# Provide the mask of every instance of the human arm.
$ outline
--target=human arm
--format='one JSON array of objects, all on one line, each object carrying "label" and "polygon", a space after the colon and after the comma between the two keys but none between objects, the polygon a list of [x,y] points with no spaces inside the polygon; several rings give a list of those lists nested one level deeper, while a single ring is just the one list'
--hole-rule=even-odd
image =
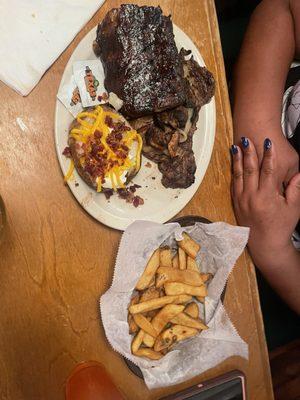
[{"label": "human arm", "polygon": [[236,144],[240,144],[241,137],[246,136],[251,139],[257,149],[260,164],[263,156],[261,144],[266,134],[275,144],[278,151],[278,188],[282,182],[286,183],[299,170],[299,158],[296,152],[284,137],[281,128],[281,121],[282,101],[286,79],[291,62],[300,50],[300,6],[298,0],[263,0],[253,13],[246,34],[234,75],[233,90],[233,112],[234,140]]},{"label": "human arm", "polygon": [[248,245],[249,250],[255,264],[276,291],[299,315],[300,313],[300,253],[296,251],[291,241],[291,236],[300,217],[300,173],[296,174],[291,180],[287,187],[285,197],[281,194],[277,186],[278,176],[278,164],[276,146],[267,140],[265,148],[260,143],[263,153],[262,167],[259,167],[258,158],[255,146],[250,140],[243,140],[244,146],[233,146],[233,174],[232,195],[236,217],[239,224],[250,227],[250,233]]}]

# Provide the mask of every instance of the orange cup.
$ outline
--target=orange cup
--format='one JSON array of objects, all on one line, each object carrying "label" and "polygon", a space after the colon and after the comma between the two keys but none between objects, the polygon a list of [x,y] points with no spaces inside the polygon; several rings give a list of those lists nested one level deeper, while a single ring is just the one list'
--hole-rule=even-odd
[{"label": "orange cup", "polygon": [[124,399],[112,381],[110,376],[107,372],[103,365],[95,361],[89,361],[87,362],[83,362],[78,364],[71,373],[66,384],[66,400],[124,400]]}]

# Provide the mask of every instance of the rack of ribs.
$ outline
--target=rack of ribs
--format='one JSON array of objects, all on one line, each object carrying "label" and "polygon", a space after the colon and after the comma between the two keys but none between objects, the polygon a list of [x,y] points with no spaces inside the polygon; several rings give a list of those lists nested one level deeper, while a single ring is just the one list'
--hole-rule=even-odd
[{"label": "rack of ribs", "polygon": [[183,75],[183,66],[175,43],[171,18],[163,15],[160,7],[140,6],[130,4],[125,4],[117,9],[112,9],[98,26],[96,39],[97,51],[103,64],[105,75],[105,87],[108,92],[114,92],[123,102],[121,113],[128,117],[134,118],[159,112],[184,104],[186,96],[186,85]]}]

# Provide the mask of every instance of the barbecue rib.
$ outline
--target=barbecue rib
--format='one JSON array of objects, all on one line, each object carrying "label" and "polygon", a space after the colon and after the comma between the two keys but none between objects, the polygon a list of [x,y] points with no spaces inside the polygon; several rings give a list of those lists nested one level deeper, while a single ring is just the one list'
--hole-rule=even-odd
[{"label": "barbecue rib", "polygon": [[161,7],[141,7],[131,4],[123,4],[120,8],[109,11],[102,22],[98,25],[96,41],[98,46],[97,52],[100,56],[105,72],[105,87],[108,92],[114,92],[123,102],[123,108],[119,111],[128,117],[137,117],[158,112],[175,107],[184,103],[186,96],[186,90],[183,75],[183,66],[174,39],[172,22],[170,17],[163,16]]}]

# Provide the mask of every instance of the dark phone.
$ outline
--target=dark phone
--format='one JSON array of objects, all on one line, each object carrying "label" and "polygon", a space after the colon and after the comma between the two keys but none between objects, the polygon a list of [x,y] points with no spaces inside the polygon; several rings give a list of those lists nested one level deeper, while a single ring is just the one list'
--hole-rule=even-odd
[{"label": "dark phone", "polygon": [[160,399],[161,400],[246,400],[246,380],[245,376],[241,371],[235,370],[210,380],[208,380],[177,393]]}]

